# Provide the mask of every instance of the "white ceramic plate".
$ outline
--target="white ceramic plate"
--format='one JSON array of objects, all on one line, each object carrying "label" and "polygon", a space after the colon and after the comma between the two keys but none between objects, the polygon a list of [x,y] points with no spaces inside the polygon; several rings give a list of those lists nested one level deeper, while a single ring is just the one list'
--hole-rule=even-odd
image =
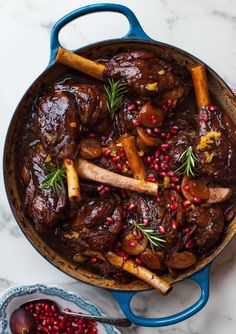
[{"label": "white ceramic plate", "polygon": [[[75,311],[79,311],[87,314],[98,315],[102,315],[101,311],[94,305],[77,294],[70,292],[58,287],[54,286],[49,286],[38,284],[33,285],[17,286],[12,287],[5,292],[0,299],[0,334],[11,334],[9,327],[9,318],[12,312],[13,311],[23,304],[32,299],[51,299],[53,300],[64,308],[69,308]],[[101,334],[121,334],[116,328],[110,325],[97,323],[98,333]]]}]

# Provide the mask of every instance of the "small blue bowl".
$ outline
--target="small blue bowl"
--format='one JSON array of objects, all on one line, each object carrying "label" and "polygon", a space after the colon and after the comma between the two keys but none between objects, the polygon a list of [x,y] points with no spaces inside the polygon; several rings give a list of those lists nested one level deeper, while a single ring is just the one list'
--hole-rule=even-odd
[{"label": "small blue bowl", "polygon": [[[93,315],[102,315],[101,311],[94,305],[77,294],[70,292],[58,287],[54,286],[49,286],[38,284],[34,284],[34,285],[16,286],[10,288],[1,296],[0,301],[0,334],[11,334],[9,326],[9,319],[12,312],[20,306],[28,301],[35,299],[50,299],[54,301],[64,308],[69,308],[75,311]],[[121,334],[116,328],[110,325],[105,324],[97,323],[98,333],[101,334]]]}]

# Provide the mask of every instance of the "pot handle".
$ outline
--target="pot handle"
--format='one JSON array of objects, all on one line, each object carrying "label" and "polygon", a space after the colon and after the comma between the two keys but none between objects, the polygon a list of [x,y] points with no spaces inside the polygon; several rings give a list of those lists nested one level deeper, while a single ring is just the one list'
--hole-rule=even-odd
[{"label": "pot handle", "polygon": [[57,52],[58,48],[61,47],[58,37],[60,30],[67,24],[77,18],[91,13],[98,12],[108,11],[113,12],[117,12],[125,15],[128,20],[130,25],[130,29],[128,33],[122,38],[127,39],[131,38],[136,39],[152,40],[143,30],[138,20],[132,11],[128,8],[122,5],[117,4],[105,3],[100,4],[94,4],[82,7],[75,10],[69,13],[56,22],[51,31],[50,43],[51,55],[49,65],[53,65]]},{"label": "pot handle", "polygon": [[134,324],[139,326],[152,327],[160,327],[172,325],[185,320],[201,310],[204,307],[208,300],[209,294],[209,280],[210,264],[209,264],[198,272],[189,278],[198,283],[201,289],[201,295],[198,301],[188,308],[176,314],[170,316],[159,318],[145,318],[137,316],[131,311],[130,303],[133,297],[137,292],[111,291],[112,296],[116,299],[123,312],[128,320],[129,320]]}]

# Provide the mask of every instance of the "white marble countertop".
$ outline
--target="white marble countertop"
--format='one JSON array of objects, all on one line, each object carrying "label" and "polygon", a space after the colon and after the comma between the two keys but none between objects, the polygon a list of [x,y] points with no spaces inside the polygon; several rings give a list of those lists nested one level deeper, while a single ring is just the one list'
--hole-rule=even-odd
[{"label": "white marble countertop", "polygon": [[[175,45],[194,54],[214,68],[232,87],[236,87],[236,2],[232,0],[197,0],[193,1],[183,0],[129,0],[117,2],[129,6],[136,14],[146,32],[155,39]],[[0,62],[1,87],[0,92],[0,159],[1,161],[5,137],[9,122],[19,100],[25,91],[36,77],[40,74],[47,64],[49,57],[49,34],[53,23],[68,12],[80,6],[100,2],[95,0],[70,1],[56,0],[13,0],[9,1],[0,0],[0,39],[1,43]],[[44,260],[33,248],[20,231],[11,213],[6,197],[1,169],[0,178],[0,293],[13,284],[22,284],[39,282],[44,283],[57,284],[77,292],[96,303],[105,313],[116,315],[120,313],[117,305],[108,292],[75,281],[62,273]],[[236,243],[234,239],[227,248],[214,262],[211,274],[211,288],[209,301],[203,311],[183,323],[165,328],[157,329],[133,328],[121,331],[123,333],[167,333],[220,334],[235,334],[236,322],[236,292],[234,288],[236,271]],[[63,45],[69,48],[76,48],[97,40],[122,36],[127,30],[128,24],[123,17],[113,14],[102,13],[78,20],[66,28],[61,35]],[[135,296],[134,311],[145,316],[162,316],[179,311],[190,305],[197,298],[199,291],[193,283],[188,281],[178,284],[170,295],[166,297],[162,297],[152,291]]]}]

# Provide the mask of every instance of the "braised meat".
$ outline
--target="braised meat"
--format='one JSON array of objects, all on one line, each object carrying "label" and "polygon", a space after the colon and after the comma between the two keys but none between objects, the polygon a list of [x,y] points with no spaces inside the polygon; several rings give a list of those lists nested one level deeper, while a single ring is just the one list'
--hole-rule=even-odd
[{"label": "braised meat", "polygon": [[[178,67],[159,57],[153,52],[142,50],[137,50],[135,51],[123,52],[117,55],[116,55],[107,62],[107,75],[126,83],[131,94],[144,97],[151,96],[156,96],[156,102],[163,101],[163,96],[165,100],[163,103],[169,99],[175,98],[175,103],[184,97],[188,93],[191,86],[191,82],[188,73],[182,67],[180,71]],[[150,90],[150,84],[156,84],[155,90]],[[173,89],[177,91],[174,97],[173,93]],[[177,92],[178,87],[178,94]]]},{"label": "braised meat", "polygon": [[78,109],[75,101],[70,94],[62,92],[57,92],[52,89],[48,92],[44,94],[38,99],[35,111],[35,130],[42,144],[47,152],[59,159],[64,158],[74,158],[78,150],[77,136],[78,134]]},{"label": "braised meat", "polygon": [[61,216],[65,209],[67,200],[66,195],[59,186],[58,192],[55,193],[52,188],[42,189],[42,181],[46,178],[45,169],[45,161],[48,155],[40,144],[31,149],[28,153],[24,158],[23,165],[21,169],[21,178],[23,182],[25,187],[24,196],[24,205],[30,217],[32,217],[34,221],[35,225],[38,230],[47,230],[51,228],[54,224],[60,220]]}]

